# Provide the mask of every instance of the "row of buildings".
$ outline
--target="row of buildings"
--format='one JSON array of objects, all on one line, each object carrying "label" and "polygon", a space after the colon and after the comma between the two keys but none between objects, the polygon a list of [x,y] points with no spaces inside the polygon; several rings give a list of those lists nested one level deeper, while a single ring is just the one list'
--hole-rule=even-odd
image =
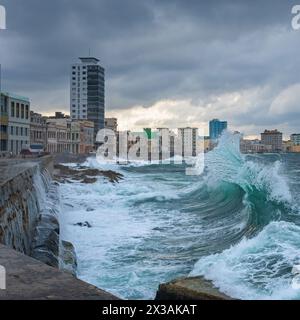
[{"label": "row of buildings", "polygon": [[[266,153],[295,152],[300,152],[300,134],[292,134],[289,140],[283,140],[283,133],[276,129],[274,130],[266,130],[261,133],[261,138],[252,140],[248,139],[241,139],[241,145],[240,143],[241,152],[246,153]],[[214,119],[209,122],[209,137],[206,137],[206,152],[213,148],[217,140],[221,135],[223,131],[227,129],[228,126],[227,121],[221,121],[218,119]]]},{"label": "row of buildings", "polygon": [[[30,103],[29,99],[21,96],[5,92],[1,92],[0,119],[0,152],[8,152],[14,155],[18,155],[24,147],[37,148],[42,147],[44,151],[51,153],[71,152],[74,153],[87,153],[94,149],[96,135],[99,129],[105,128],[105,70],[99,63],[98,59],[91,57],[83,57],[79,62],[72,65],[70,73],[70,116],[66,116],[59,112],[53,117],[46,117],[34,112],[30,110]],[[115,119],[107,119],[107,126],[115,129],[116,123]]]},{"label": "row of buildings", "polygon": [[252,140],[242,139],[241,142],[241,151],[244,153],[272,153],[289,152],[296,153],[300,152],[300,134],[292,134],[289,140],[283,140],[283,133],[276,129],[274,130],[265,130],[261,135],[261,139],[256,139]]},{"label": "row of buildings", "polygon": [[[56,112],[54,117],[49,117],[43,116],[30,110],[30,102],[28,98],[5,92],[1,94],[0,123],[0,152],[8,152],[14,155],[18,155],[23,149],[32,149],[36,148],[49,153],[59,153],[68,152],[76,154],[85,154],[94,150],[95,144],[95,128],[94,122],[86,119],[73,119],[60,112]],[[117,131],[117,120],[113,118],[106,120],[107,127]]]}]

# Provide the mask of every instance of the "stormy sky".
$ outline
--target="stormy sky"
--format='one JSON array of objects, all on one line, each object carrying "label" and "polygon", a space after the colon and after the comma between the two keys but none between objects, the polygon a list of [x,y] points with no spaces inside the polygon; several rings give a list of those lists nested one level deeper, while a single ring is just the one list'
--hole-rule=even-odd
[{"label": "stormy sky", "polygon": [[28,96],[35,111],[50,114],[57,110],[69,112],[69,76],[70,64],[76,61],[79,56],[87,56],[90,50],[92,55],[100,59],[106,70],[106,104],[107,116],[118,116],[121,128],[199,126],[206,125],[208,120],[215,117],[228,120],[232,129],[241,131],[248,135],[255,135],[265,128],[278,128],[288,134],[300,131],[300,32],[291,28],[291,8],[300,1],[278,0],[245,1],[240,0],[72,0],[0,0],[0,4],[7,8],[7,30],[0,30],[0,61],[2,65],[2,89]]}]

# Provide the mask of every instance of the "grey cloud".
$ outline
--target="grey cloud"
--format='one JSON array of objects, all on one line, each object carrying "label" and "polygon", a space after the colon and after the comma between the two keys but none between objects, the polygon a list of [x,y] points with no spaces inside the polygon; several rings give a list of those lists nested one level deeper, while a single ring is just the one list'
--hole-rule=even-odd
[{"label": "grey cloud", "polygon": [[43,112],[53,111],[60,108],[67,109],[69,96],[69,66],[79,56],[88,54],[88,48],[99,58],[106,69],[107,83],[107,109],[120,109],[138,105],[148,106],[162,99],[190,99],[197,101],[213,95],[265,86],[270,86],[268,97],[261,97],[252,103],[254,111],[246,117],[242,114],[228,114],[228,119],[234,124],[245,125],[249,124],[266,125],[280,125],[281,121],[289,122],[294,125],[293,115],[288,113],[283,117],[270,115],[262,117],[268,112],[273,100],[285,88],[299,82],[300,66],[300,32],[293,31],[290,26],[292,1],[272,0],[251,1],[231,0],[222,1],[178,0],[84,0],[55,0],[51,1],[29,0],[1,0],[7,10],[8,30],[0,33],[0,59],[3,70],[3,85],[7,90],[19,92],[32,98],[34,107]]}]

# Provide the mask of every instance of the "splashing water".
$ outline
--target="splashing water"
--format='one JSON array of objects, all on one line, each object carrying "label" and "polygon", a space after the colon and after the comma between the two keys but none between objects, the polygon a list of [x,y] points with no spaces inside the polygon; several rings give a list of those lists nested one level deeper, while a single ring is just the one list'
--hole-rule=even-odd
[{"label": "splashing water", "polygon": [[[62,238],[75,244],[79,261],[78,274],[80,278],[93,284],[125,298],[137,299],[154,297],[159,284],[181,276],[194,275],[202,275],[211,280],[223,291],[234,297],[246,299],[289,298],[298,298],[298,292],[289,287],[292,278],[291,269],[293,264],[300,261],[300,235],[299,194],[300,188],[299,155],[265,156],[245,156],[239,152],[239,136],[225,133],[221,138],[217,147],[205,156],[205,172],[200,176],[185,176],[185,165],[164,164],[154,165],[144,164],[125,166],[98,164],[94,158],[90,158],[84,165],[91,167],[120,171],[125,177],[118,185],[113,185],[100,178],[94,185],[85,185],[80,183],[66,184],[60,186],[63,201]],[[87,221],[93,228],[81,228],[75,224]]]}]

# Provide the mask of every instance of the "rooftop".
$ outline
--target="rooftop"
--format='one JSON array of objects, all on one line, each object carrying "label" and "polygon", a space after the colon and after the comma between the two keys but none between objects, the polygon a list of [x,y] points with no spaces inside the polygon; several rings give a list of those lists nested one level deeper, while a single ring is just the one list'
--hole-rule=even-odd
[{"label": "rooftop", "polygon": [[100,60],[96,58],[92,57],[82,57],[78,58],[80,59],[82,63],[92,63],[97,64]]},{"label": "rooftop", "polygon": [[2,95],[9,97],[13,99],[25,101],[25,102],[30,103],[30,102],[29,98],[19,95],[13,93],[5,92],[1,92]]}]

